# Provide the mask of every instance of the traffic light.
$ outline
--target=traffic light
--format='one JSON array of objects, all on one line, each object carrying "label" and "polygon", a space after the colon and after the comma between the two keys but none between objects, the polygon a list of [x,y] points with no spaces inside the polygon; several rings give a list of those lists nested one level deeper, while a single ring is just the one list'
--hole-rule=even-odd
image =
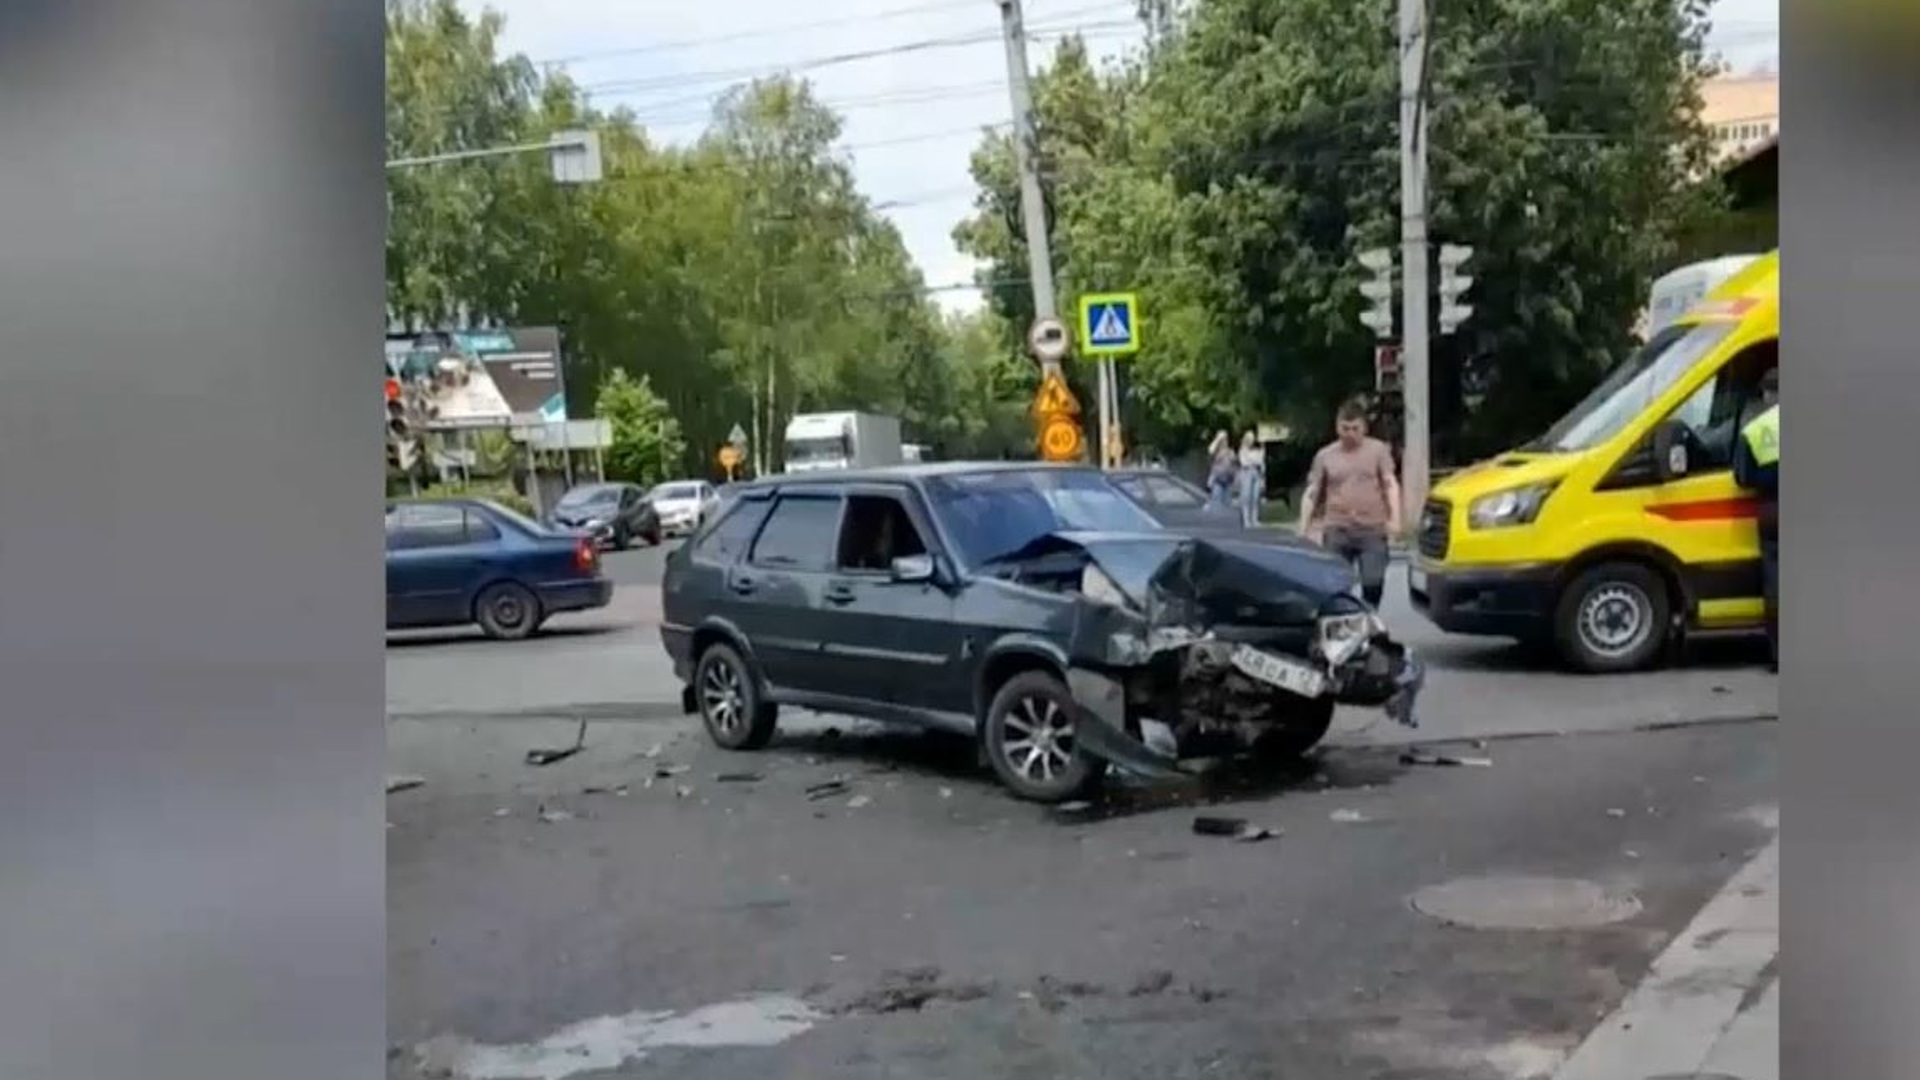
[{"label": "traffic light", "polygon": [[427,402],[425,394],[418,385],[409,385],[390,377],[386,386],[386,460],[390,469],[410,473],[419,457],[419,442],[427,423],[437,411]]},{"label": "traffic light", "polygon": [[1474,278],[1460,273],[1461,268],[1474,256],[1472,247],[1456,245],[1441,245],[1438,255],[1439,271],[1438,294],[1439,304],[1437,319],[1440,331],[1443,335],[1452,333],[1473,313],[1473,307],[1462,302],[1462,297],[1471,288]]},{"label": "traffic light", "polygon": [[1375,248],[1360,252],[1357,257],[1359,264],[1373,276],[1359,285],[1360,294],[1369,301],[1369,307],[1359,316],[1362,324],[1373,330],[1379,339],[1385,340],[1393,337],[1394,319],[1392,303],[1394,295],[1394,261],[1391,249]]}]

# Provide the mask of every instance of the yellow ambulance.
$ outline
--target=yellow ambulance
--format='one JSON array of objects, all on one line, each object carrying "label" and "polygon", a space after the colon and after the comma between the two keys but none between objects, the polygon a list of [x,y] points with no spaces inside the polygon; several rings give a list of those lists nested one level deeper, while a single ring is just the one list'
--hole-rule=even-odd
[{"label": "yellow ambulance", "polygon": [[1687,633],[1761,629],[1764,611],[1754,500],[1732,480],[1732,456],[1741,427],[1760,410],[1762,377],[1779,364],[1778,250],[1746,264],[1680,317],[1664,326],[1538,439],[1452,475],[1435,487],[1419,516],[1416,547],[1408,559],[1408,584],[1414,604],[1441,630],[1549,644],[1569,667],[1592,673],[1638,670],[1659,663]]}]

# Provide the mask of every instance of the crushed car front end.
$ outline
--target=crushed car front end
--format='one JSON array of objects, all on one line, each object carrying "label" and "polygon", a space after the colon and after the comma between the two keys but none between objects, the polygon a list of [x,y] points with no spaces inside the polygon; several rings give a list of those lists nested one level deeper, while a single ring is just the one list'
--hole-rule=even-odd
[{"label": "crushed car front end", "polygon": [[1335,705],[1381,708],[1398,724],[1416,727],[1415,706],[1425,678],[1424,665],[1411,649],[1393,639],[1380,616],[1351,594],[1354,578],[1345,563],[1314,547],[1245,540],[1059,533],[1023,553],[1020,563],[1029,579],[1075,595],[1068,646],[1070,690],[1083,711],[1075,736],[1084,751],[1130,771],[1156,775],[1174,770],[1183,758],[1221,756],[1273,743],[1305,749],[1323,735]]}]

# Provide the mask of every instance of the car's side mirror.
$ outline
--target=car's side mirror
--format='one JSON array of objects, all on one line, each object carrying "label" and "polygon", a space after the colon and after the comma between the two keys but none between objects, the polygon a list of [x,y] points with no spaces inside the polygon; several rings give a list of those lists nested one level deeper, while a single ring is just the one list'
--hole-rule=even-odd
[{"label": "car's side mirror", "polygon": [[899,583],[925,583],[934,581],[936,577],[936,562],[930,554],[897,557],[891,561],[890,571],[892,580]]},{"label": "car's side mirror", "polygon": [[1656,476],[1660,482],[1667,482],[1685,477],[1690,469],[1689,446],[1691,439],[1690,429],[1682,421],[1670,419],[1663,422],[1654,429],[1652,442],[1653,464]]}]

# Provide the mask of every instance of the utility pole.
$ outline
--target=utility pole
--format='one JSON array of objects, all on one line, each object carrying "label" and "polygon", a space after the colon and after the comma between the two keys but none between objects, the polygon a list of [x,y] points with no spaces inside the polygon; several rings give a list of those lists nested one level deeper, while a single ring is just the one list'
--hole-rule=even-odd
[{"label": "utility pole", "polygon": [[1426,0],[1399,0],[1398,43],[1400,66],[1400,116],[1402,267],[1402,389],[1404,446],[1402,460],[1403,523],[1416,522],[1424,507],[1430,473],[1430,411],[1429,246],[1427,212],[1427,125],[1425,63],[1427,52]]},{"label": "utility pole", "polygon": [[1014,132],[1014,151],[1021,184],[1022,216],[1028,251],[1029,270],[1036,319],[1058,318],[1044,199],[1036,158],[1038,144],[1025,47],[1025,34],[1020,0],[997,0],[1002,16]]}]

